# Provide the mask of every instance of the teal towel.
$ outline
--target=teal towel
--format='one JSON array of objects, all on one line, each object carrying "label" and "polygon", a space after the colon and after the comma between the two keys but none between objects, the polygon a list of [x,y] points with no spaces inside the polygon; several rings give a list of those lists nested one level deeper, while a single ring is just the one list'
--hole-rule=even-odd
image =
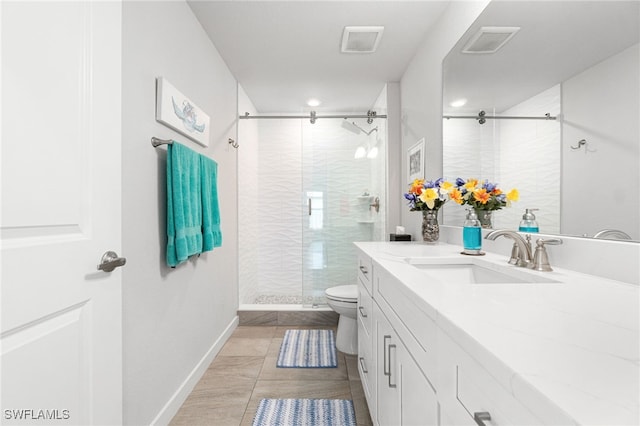
[{"label": "teal towel", "polygon": [[209,251],[216,247],[221,246],[222,240],[222,235],[220,227],[220,215],[217,190],[217,163],[213,160],[201,155],[201,177],[202,199],[202,216],[203,226],[202,230],[203,240],[202,252]]},{"label": "teal towel", "polygon": [[167,248],[166,259],[169,266],[174,267],[184,261],[190,256],[202,252],[202,210],[201,187],[201,162],[199,154],[174,141],[168,146],[167,165]]}]

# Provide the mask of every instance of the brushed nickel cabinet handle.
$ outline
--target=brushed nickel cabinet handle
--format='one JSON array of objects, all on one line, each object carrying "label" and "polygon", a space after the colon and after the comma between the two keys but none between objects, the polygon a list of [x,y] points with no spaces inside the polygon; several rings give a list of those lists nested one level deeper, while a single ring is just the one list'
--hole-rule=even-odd
[{"label": "brushed nickel cabinet handle", "polygon": [[486,421],[491,421],[491,416],[489,412],[474,412],[474,420],[478,426],[487,426],[485,422]]},{"label": "brushed nickel cabinet handle", "polygon": [[392,384],[391,381],[392,374],[391,373],[391,351],[392,347],[393,349],[397,348],[395,344],[391,344],[388,346],[388,350],[389,354],[388,353],[389,365],[388,383],[388,387],[391,388],[396,388],[397,386],[397,384]]},{"label": "brushed nickel cabinet handle", "polygon": [[363,357],[359,357],[359,360],[361,367],[363,373],[367,374],[368,372],[364,363],[364,359]]},{"label": "brushed nickel cabinet handle", "polygon": [[358,309],[360,313],[363,318],[367,318],[368,316],[368,315],[364,313],[364,308],[363,306],[359,306]]},{"label": "brushed nickel cabinet handle", "polygon": [[390,374],[390,371],[387,371],[387,339],[389,339],[392,337],[389,335],[385,335],[383,338],[383,372],[386,377]]}]

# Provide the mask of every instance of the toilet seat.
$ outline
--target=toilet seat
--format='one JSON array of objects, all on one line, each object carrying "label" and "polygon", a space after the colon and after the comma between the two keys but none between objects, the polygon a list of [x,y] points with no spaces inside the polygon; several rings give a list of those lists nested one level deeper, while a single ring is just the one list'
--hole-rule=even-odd
[{"label": "toilet seat", "polygon": [[358,293],[357,285],[343,285],[339,286],[331,287],[325,290],[325,294],[328,299],[341,302],[352,303],[357,303]]}]

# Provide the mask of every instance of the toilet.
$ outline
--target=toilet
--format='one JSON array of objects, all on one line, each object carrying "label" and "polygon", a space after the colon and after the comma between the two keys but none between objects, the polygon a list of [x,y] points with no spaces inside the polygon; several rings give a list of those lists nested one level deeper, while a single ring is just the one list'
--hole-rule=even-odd
[{"label": "toilet", "polygon": [[340,351],[344,353],[353,355],[357,354],[357,308],[358,290],[357,285],[342,285],[325,289],[325,294],[328,304],[335,312],[339,314],[339,319],[336,340],[336,348]]}]

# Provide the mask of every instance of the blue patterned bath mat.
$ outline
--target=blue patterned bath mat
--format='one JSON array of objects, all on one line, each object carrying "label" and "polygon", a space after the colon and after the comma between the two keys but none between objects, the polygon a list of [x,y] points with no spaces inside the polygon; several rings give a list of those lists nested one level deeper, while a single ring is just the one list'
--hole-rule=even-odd
[{"label": "blue patterned bath mat", "polygon": [[286,330],[285,335],[280,351],[277,362],[277,367],[290,368],[333,368],[337,367],[337,357],[335,345],[335,339],[333,330]]},{"label": "blue patterned bath mat", "polygon": [[322,399],[262,399],[260,403],[253,422],[253,426],[356,426],[355,413],[352,400]]}]

